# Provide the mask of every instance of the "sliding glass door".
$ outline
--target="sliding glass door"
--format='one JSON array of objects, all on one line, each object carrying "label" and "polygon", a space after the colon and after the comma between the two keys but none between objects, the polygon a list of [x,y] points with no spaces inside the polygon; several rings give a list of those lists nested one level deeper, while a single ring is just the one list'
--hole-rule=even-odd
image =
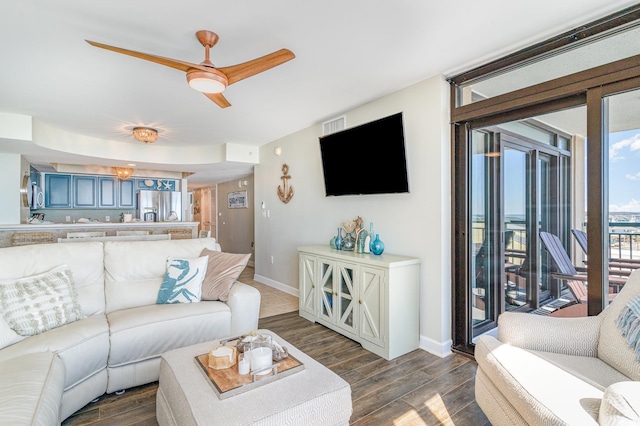
[{"label": "sliding glass door", "polygon": [[[554,288],[548,274],[549,266],[548,254],[543,250],[538,240],[539,231],[555,232],[560,214],[558,207],[562,205],[561,191],[556,190],[562,183],[558,181],[562,175],[556,172],[562,156],[558,149],[506,130],[497,125],[472,131],[471,146],[470,216],[471,230],[470,258],[471,280],[469,292],[472,339],[495,327],[498,314],[507,311],[530,311],[560,292],[559,288]],[[506,123],[504,127],[515,128],[514,123]]]}]

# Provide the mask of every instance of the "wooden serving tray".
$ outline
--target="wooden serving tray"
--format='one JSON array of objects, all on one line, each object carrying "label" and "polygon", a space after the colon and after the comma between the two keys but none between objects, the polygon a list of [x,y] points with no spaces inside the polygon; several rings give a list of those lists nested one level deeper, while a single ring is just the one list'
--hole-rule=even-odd
[{"label": "wooden serving tray", "polygon": [[259,387],[300,371],[304,369],[304,364],[291,355],[277,363],[277,375],[272,371],[264,375],[256,375],[255,382],[253,374],[240,375],[238,372],[238,363],[229,368],[217,370],[208,367],[208,354],[203,354],[195,357],[195,361],[206,376],[216,394],[221,400]]}]

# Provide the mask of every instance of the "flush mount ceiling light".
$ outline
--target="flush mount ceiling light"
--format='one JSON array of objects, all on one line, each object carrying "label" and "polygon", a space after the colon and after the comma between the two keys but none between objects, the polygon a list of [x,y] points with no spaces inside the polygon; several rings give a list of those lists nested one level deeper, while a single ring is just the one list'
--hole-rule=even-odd
[{"label": "flush mount ceiling light", "polygon": [[147,127],[135,127],[132,132],[135,139],[138,141],[146,143],[152,143],[156,141],[158,137],[158,133],[156,129],[151,128]]},{"label": "flush mount ceiling light", "polygon": [[127,180],[131,178],[132,177],[133,169],[131,168],[126,168],[114,167],[114,170],[116,175],[118,179],[123,180]]}]

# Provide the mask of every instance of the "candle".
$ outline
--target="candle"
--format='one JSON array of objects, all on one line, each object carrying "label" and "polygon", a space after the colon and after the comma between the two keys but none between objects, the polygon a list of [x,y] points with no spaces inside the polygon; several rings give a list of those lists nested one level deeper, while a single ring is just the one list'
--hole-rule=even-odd
[{"label": "candle", "polygon": [[238,362],[238,370],[239,374],[244,375],[249,373],[250,371],[250,352],[246,352],[248,353],[240,354]]},{"label": "candle", "polygon": [[[251,366],[253,371],[260,370],[272,366],[272,349],[269,347],[259,347],[251,349]],[[267,370],[258,374],[262,375],[267,374],[272,370]]]}]

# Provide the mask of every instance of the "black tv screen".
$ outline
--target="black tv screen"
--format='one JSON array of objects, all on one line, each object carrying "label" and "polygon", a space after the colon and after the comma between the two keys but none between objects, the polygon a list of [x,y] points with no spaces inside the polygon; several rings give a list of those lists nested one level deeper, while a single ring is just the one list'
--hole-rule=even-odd
[{"label": "black tv screen", "polygon": [[398,113],[387,117],[339,132],[324,136],[319,139],[326,195],[331,196],[375,194],[409,193],[402,113]]}]

